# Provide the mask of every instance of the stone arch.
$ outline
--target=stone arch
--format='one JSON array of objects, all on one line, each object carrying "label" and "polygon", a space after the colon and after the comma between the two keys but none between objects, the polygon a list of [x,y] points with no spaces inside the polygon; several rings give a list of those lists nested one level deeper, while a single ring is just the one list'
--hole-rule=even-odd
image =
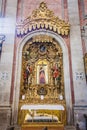
[{"label": "stone arch", "polygon": [[32,37],[40,34],[47,35],[48,35],[56,39],[60,45],[62,49],[64,57],[63,55],[63,60],[64,76],[65,92],[65,97],[67,109],[67,123],[70,124],[71,117],[70,116],[71,111],[72,107],[71,93],[70,84],[70,80],[69,65],[69,60],[68,49],[65,43],[65,42],[62,37],[55,33],[51,31],[41,30],[39,30],[37,31],[32,32],[25,36],[19,45],[17,49],[16,66],[15,77],[14,92],[14,97],[13,102],[14,100],[13,109],[13,115],[14,119],[13,120],[13,124],[17,124],[17,114],[15,114],[15,112],[18,113],[18,107],[19,99],[20,83],[21,72],[22,56],[22,51],[23,47],[28,40]]}]

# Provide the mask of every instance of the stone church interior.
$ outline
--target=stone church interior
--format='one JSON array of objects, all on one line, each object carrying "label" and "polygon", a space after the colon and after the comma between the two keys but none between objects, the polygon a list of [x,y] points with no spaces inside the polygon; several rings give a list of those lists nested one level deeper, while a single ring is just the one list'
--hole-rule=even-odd
[{"label": "stone church interior", "polygon": [[87,130],[87,0],[0,0],[0,130]]}]

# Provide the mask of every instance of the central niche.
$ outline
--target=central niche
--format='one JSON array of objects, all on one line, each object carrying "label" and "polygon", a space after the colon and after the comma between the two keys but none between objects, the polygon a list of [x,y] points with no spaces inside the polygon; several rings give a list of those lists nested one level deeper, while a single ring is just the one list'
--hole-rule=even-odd
[{"label": "central niche", "polygon": [[48,64],[49,64],[47,60],[46,59],[42,60],[43,59],[39,60],[37,61],[39,62],[36,62],[37,76],[36,74],[37,80],[37,84],[44,84],[42,85],[48,84]]},{"label": "central niche", "polygon": [[28,123],[28,126],[30,122],[36,123],[34,122],[47,122],[58,123],[56,124],[61,123],[65,124],[66,122],[66,107],[64,90],[63,63],[63,55],[61,47],[56,39],[47,35],[36,35],[27,41],[23,48],[22,53],[22,60],[21,75],[20,94],[19,104],[18,123],[20,125]]},{"label": "central niche", "polygon": [[[64,100],[64,89],[63,70],[63,57],[62,50],[58,42],[53,38],[47,35],[37,35],[28,40],[26,44],[24,46],[22,52],[22,66],[21,77],[20,96],[20,100],[27,101],[27,103],[32,103],[36,104],[42,102],[41,100],[41,96],[44,96],[44,100],[43,104],[46,103],[53,103],[58,102],[58,100],[61,93],[62,96]],[[36,99],[38,100],[33,100]]]}]

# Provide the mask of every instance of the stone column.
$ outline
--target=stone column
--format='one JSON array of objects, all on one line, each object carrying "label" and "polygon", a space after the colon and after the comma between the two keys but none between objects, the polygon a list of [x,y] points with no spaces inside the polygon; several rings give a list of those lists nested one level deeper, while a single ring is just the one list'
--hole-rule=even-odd
[{"label": "stone column", "polygon": [[[87,90],[86,81],[84,67],[83,53],[82,46],[81,33],[80,26],[79,11],[78,4],[78,0],[67,0],[68,2],[68,12],[70,27],[70,45],[71,53],[72,69],[73,83],[74,91],[74,95],[75,103],[72,105],[75,106],[74,108],[73,106],[74,113],[73,113],[74,115],[74,119],[75,117],[75,108],[76,106],[77,108],[79,113],[83,113],[82,112],[79,108],[80,107],[87,104]],[[73,123],[76,124],[75,119]],[[82,120],[79,122],[83,122],[83,118]],[[78,118],[79,120],[79,116],[78,114]]]},{"label": "stone column", "polygon": [[86,84],[85,73],[84,68],[83,55],[82,44],[81,37],[80,22],[79,15],[78,0],[68,0],[68,6],[69,22],[71,27],[70,30],[70,42],[71,52],[72,68],[73,81],[74,89],[75,101],[75,105],[81,105],[86,103],[87,99],[86,96],[87,98],[87,89]]},{"label": "stone column", "polygon": [[[1,18],[0,19],[0,34],[1,34],[5,35],[6,39],[5,37],[5,42],[3,43],[1,56],[0,63],[0,109],[3,109],[3,113],[8,113],[7,109],[11,110],[10,99],[11,82],[12,78],[12,72],[13,62],[14,48],[15,34],[16,20],[17,4],[17,0],[7,0],[6,3],[5,16]],[[2,130],[3,126],[4,124],[5,126],[5,121],[3,117],[2,119],[2,127],[0,124],[0,130]],[[0,117],[2,117],[2,111],[0,114]],[[5,117],[5,114],[4,115]]]}]

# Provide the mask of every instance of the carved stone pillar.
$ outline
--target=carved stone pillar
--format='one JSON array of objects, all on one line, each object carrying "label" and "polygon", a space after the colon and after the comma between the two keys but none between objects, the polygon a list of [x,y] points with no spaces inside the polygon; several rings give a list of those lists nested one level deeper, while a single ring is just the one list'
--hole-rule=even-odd
[{"label": "carved stone pillar", "polygon": [[[72,69],[73,82],[74,94],[74,100],[73,104],[83,106],[81,105],[85,105],[87,101],[87,92],[86,81],[84,67],[83,55],[82,44],[81,34],[80,23],[79,13],[78,0],[71,0],[73,1],[67,0],[68,4],[68,10],[69,22],[71,26],[70,29],[70,43],[71,53]],[[73,8],[74,6],[74,10]]]}]

